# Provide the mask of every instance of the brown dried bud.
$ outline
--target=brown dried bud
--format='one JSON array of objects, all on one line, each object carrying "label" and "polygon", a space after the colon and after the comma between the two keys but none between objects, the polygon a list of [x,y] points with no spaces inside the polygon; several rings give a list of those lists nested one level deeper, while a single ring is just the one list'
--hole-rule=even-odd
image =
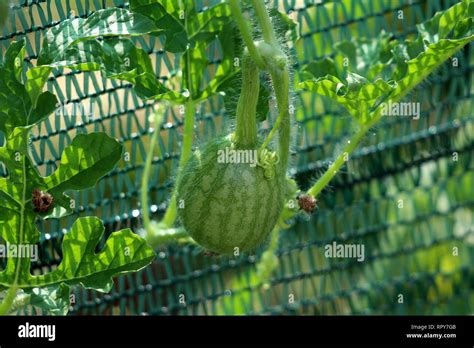
[{"label": "brown dried bud", "polygon": [[305,211],[306,213],[311,214],[317,206],[317,199],[310,195],[304,194],[302,194],[297,197],[300,208],[301,209]]},{"label": "brown dried bud", "polygon": [[34,189],[32,195],[32,202],[34,207],[34,211],[38,213],[44,213],[48,212],[51,206],[53,205],[54,201],[53,196],[38,189]]}]

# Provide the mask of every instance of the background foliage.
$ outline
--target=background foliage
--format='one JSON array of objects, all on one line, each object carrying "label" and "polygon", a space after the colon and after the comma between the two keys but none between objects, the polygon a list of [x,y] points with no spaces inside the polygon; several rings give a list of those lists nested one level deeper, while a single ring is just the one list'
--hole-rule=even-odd
[{"label": "background foliage", "polygon": [[[111,293],[105,295],[75,289],[76,302],[70,314],[226,314],[243,313],[292,314],[472,314],[474,306],[474,218],[474,129],[472,107],[472,47],[468,46],[456,56],[458,67],[452,60],[406,99],[422,102],[422,116],[416,121],[406,117],[385,118],[357,150],[345,172],[339,174],[320,198],[320,207],[310,220],[302,219],[281,234],[278,245],[278,265],[267,286],[256,286],[254,270],[261,254],[233,259],[206,257],[198,247],[173,245],[161,249],[153,265],[138,273],[118,278]],[[142,170],[149,139],[148,117],[153,107],[137,97],[128,83],[103,79],[98,73],[56,72],[46,85],[65,104],[63,117],[52,116],[34,130],[32,157],[43,175],[51,174],[58,164],[61,151],[76,134],[102,130],[124,143],[131,157],[93,188],[75,195],[79,208],[76,214],[62,222],[52,221],[42,226],[40,261],[32,264],[33,272],[54,269],[61,259],[59,248],[64,232],[77,217],[95,214],[105,221],[107,235],[118,229],[141,226],[138,197]],[[301,38],[293,49],[296,68],[317,58],[334,55],[334,43],[354,37],[374,37],[384,30],[402,38],[412,35],[417,24],[457,2],[442,0],[427,1],[389,0],[297,1],[272,1],[299,23]],[[310,92],[295,93],[296,115],[292,161],[292,173],[304,188],[326,168],[354,126],[350,117],[332,102]],[[84,17],[101,8],[127,5],[123,0],[99,1],[21,0],[14,5],[0,39],[3,53],[11,40],[27,39],[27,60],[35,61],[45,31],[71,15]],[[183,116],[177,108],[168,111],[159,144],[163,157],[154,159],[150,210],[157,218],[164,210],[163,204],[169,197],[179,156]],[[201,104],[197,113],[197,144],[224,132],[232,124],[221,97],[214,97]],[[132,38],[150,55],[157,75],[170,87],[178,82],[180,55],[163,52],[163,38],[147,37]],[[326,259],[323,246],[333,242],[365,244],[366,260],[362,263],[352,259]],[[208,52],[210,64],[204,75],[207,80],[214,74],[213,66],[219,61],[219,45],[218,41]],[[179,294],[185,294],[186,306],[179,302]],[[398,303],[398,294],[404,294],[404,303]],[[459,255],[453,257],[453,247],[458,247]],[[196,1],[202,7],[209,1]],[[398,208],[399,200],[403,200],[403,209]],[[290,295],[294,296],[294,304],[288,301]]]}]

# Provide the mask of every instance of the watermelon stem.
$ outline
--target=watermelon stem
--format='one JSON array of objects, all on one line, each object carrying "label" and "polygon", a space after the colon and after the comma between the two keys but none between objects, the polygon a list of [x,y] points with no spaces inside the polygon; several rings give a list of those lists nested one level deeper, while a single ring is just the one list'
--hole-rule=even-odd
[{"label": "watermelon stem", "polygon": [[265,64],[253,40],[253,38],[247,22],[242,13],[242,12],[239,0],[229,0],[229,4],[235,21],[240,31],[242,37],[247,47],[248,51],[250,55],[254,61],[261,69],[265,69]]},{"label": "watermelon stem", "polygon": [[278,118],[274,125],[272,130],[264,143],[268,143],[274,135],[275,129],[279,129],[279,143],[278,152],[280,160],[280,166],[283,168],[282,173],[286,172],[289,158],[291,130],[291,125],[289,109],[290,101],[290,83],[288,62],[288,58],[284,52],[276,36],[271,20],[264,2],[260,0],[252,0],[252,4],[258,21],[262,30],[264,42],[259,42],[257,46],[261,55],[271,76],[275,95],[277,100],[277,105],[279,112]]},{"label": "watermelon stem", "polygon": [[242,88],[237,107],[236,114],[236,123],[235,140],[237,147],[244,148],[253,148],[257,142],[257,126],[256,113],[258,101],[260,85],[259,69],[257,65],[253,60],[247,49],[244,53],[242,61]]}]

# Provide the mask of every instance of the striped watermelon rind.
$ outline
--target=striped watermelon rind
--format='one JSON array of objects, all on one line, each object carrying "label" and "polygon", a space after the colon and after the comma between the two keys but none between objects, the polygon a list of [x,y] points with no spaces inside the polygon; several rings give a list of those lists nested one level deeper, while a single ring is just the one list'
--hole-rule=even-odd
[{"label": "striped watermelon rind", "polygon": [[285,176],[280,167],[276,166],[277,174],[272,178],[265,177],[264,169],[258,166],[252,167],[247,163],[218,163],[218,150],[234,146],[231,136],[214,139],[195,152],[184,167],[177,184],[178,204],[178,214],[185,229],[196,242],[208,250],[221,254],[232,254],[236,252],[252,252],[260,245],[264,243],[277,222],[284,205],[286,190]]}]

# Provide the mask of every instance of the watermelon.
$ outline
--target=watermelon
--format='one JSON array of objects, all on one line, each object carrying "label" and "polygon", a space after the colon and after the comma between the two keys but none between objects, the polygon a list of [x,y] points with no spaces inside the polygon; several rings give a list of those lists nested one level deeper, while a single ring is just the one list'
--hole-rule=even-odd
[{"label": "watermelon", "polygon": [[286,191],[286,185],[284,171],[279,166],[275,166],[276,174],[270,178],[265,174],[265,170],[259,166],[252,166],[247,163],[223,163],[219,159],[219,150],[225,151],[230,148],[235,148],[236,144],[232,142],[232,136],[228,136],[214,139],[195,152],[185,165],[179,177],[177,185],[178,208],[178,214],[185,229],[196,242],[208,250],[221,254],[234,254],[242,252],[252,252],[260,245],[265,242],[271,231],[276,224],[283,208]]}]

